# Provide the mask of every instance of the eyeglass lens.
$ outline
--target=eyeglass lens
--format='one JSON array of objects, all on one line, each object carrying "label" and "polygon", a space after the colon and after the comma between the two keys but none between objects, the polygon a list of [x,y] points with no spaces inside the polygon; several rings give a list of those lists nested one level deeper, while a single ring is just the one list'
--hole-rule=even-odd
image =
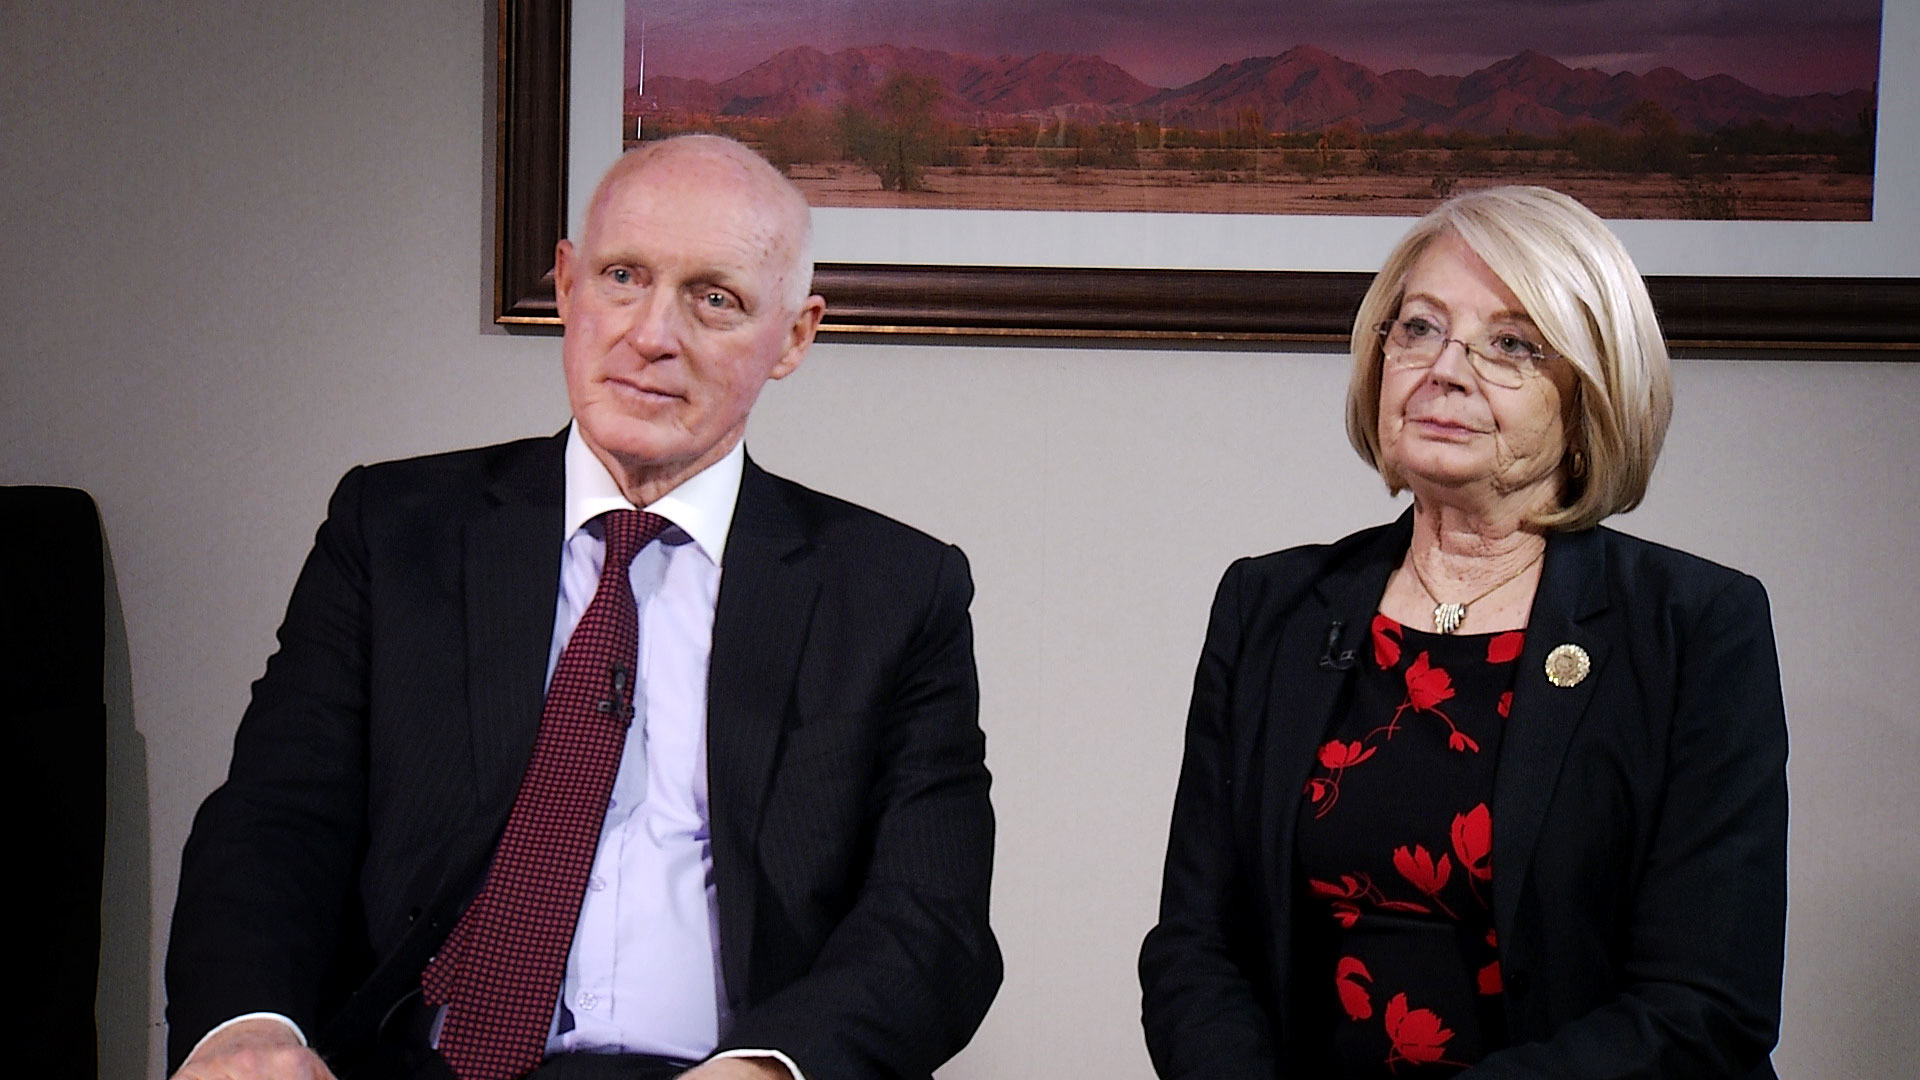
[{"label": "eyeglass lens", "polygon": [[1444,331],[1426,319],[1417,318],[1394,320],[1382,329],[1389,343],[1400,354],[1393,359],[1398,365],[1408,367],[1426,367],[1436,363],[1448,344],[1457,343],[1463,346],[1470,364],[1479,378],[1505,388],[1518,388],[1536,367],[1539,347],[1509,332],[1500,332],[1488,336],[1487,340],[1471,342],[1446,336]]}]

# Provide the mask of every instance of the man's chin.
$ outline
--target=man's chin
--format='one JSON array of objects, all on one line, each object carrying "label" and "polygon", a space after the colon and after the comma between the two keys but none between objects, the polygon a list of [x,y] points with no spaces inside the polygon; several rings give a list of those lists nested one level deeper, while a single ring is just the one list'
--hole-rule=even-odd
[{"label": "man's chin", "polygon": [[580,430],[588,445],[606,457],[611,456],[623,462],[645,465],[669,462],[685,454],[684,437],[659,420],[635,416],[630,412],[602,406],[589,412],[580,422]]},{"label": "man's chin", "polygon": [[625,471],[631,474],[667,470],[691,460],[691,456],[680,448],[664,446],[656,442],[628,441],[615,444],[607,449],[607,455]]}]

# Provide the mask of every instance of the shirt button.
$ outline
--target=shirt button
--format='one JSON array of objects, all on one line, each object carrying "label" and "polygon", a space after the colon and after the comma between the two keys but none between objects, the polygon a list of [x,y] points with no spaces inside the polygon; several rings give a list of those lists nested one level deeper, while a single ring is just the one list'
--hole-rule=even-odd
[{"label": "shirt button", "polygon": [[598,1003],[598,998],[592,992],[582,992],[577,996],[576,1003],[577,1007],[583,1010],[590,1011],[594,1009]]},{"label": "shirt button", "polygon": [[604,890],[606,887],[605,879],[599,876],[592,876],[589,881],[589,889],[596,892]]}]

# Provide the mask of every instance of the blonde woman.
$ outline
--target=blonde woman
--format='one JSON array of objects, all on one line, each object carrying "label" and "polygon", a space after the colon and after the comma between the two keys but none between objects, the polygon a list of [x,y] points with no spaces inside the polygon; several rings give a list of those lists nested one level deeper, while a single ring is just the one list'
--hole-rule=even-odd
[{"label": "blonde woman", "polygon": [[1542,188],[1508,187],[1458,196],[1415,225],[1374,280],[1354,325],[1347,429],[1358,453],[1413,504],[1398,521],[1339,540],[1236,562],[1221,581],[1196,679],[1157,923],[1140,956],[1147,1042],[1160,1077],[1773,1077],[1785,917],[1786,726],[1766,593],[1753,577],[1599,526],[1642,499],[1672,411],[1668,355],[1642,280],[1618,240],[1576,200]]}]

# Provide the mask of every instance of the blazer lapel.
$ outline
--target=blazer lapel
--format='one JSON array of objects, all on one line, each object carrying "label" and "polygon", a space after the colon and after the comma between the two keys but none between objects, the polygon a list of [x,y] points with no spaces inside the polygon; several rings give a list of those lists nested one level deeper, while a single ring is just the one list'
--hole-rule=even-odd
[{"label": "blazer lapel", "polygon": [[[1531,610],[1496,775],[1493,812],[1494,922],[1503,934],[1513,925],[1521,891],[1569,741],[1603,675],[1609,650],[1599,615],[1606,609],[1605,552],[1597,530],[1550,535],[1541,578]],[[1548,654],[1564,645],[1584,649],[1592,666],[1584,679],[1570,687],[1554,686],[1544,671]]]},{"label": "blazer lapel", "polygon": [[478,814],[449,861],[450,882],[475,879],[511,807],[536,736],[543,706],[545,673],[557,596],[564,495],[564,433],[514,460],[495,478],[486,495],[492,507],[467,524],[464,549],[469,717]]},{"label": "blazer lapel", "polygon": [[557,594],[564,493],[564,433],[507,458],[484,490],[486,507],[465,523],[460,557],[465,616],[467,678],[466,705],[475,784],[475,811],[463,832],[448,838],[430,917],[417,919],[400,943],[328,1023],[319,1044],[352,1052],[365,1046],[392,1013],[397,1002],[418,991],[421,970],[459,916],[490,859],[532,749],[543,705],[546,661]]},{"label": "blazer lapel", "polygon": [[[1294,837],[1304,789],[1317,754],[1364,649],[1371,620],[1391,574],[1411,540],[1411,511],[1369,539],[1356,553],[1323,575],[1282,624],[1261,727],[1263,776],[1252,788],[1262,793],[1255,811],[1260,832],[1255,851],[1270,853],[1265,865],[1267,896],[1274,922],[1283,935],[1273,943],[1278,965],[1292,952],[1288,940],[1293,892]],[[1276,978],[1285,981],[1284,966],[1276,966]]]},{"label": "blazer lapel", "polygon": [[709,677],[707,746],[712,853],[723,975],[728,996],[737,1007],[747,986],[758,884],[753,856],[761,815],[819,582],[804,522],[783,497],[777,483],[748,458],[724,556],[721,586],[716,605]]}]

